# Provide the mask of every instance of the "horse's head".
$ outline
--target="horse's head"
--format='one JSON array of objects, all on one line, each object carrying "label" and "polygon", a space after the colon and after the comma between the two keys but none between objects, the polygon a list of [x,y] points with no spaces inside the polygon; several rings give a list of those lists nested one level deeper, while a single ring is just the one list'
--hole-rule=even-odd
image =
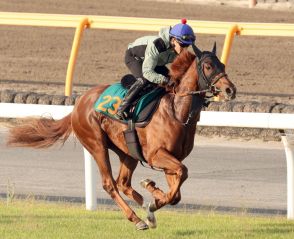
[{"label": "horse's head", "polygon": [[196,56],[197,65],[198,79],[198,87],[200,91],[204,91],[209,92],[215,96],[219,96],[221,100],[231,100],[235,98],[236,92],[236,88],[234,84],[229,80],[227,75],[225,71],[225,65],[222,63],[220,61],[216,55],[216,45],[215,43],[212,52],[206,51],[201,51],[193,44],[193,50]]}]

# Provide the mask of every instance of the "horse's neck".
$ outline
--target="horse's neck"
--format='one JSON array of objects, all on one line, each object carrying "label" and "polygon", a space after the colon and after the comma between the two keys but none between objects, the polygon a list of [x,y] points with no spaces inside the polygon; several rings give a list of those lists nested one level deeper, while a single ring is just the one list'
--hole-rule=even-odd
[{"label": "horse's neck", "polygon": [[185,96],[181,96],[179,95],[184,95],[189,92],[197,90],[197,81],[196,79],[198,78],[195,65],[193,63],[181,80],[180,83],[177,88],[177,94],[175,95],[174,102],[175,115],[176,119],[184,123],[186,122],[189,116],[191,104],[192,104],[192,97],[191,95]]}]

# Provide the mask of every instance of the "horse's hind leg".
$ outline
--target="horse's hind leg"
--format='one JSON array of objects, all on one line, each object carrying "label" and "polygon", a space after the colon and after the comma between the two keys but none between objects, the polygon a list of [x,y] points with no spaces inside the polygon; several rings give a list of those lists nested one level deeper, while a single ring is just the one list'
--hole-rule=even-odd
[{"label": "horse's hind leg", "polygon": [[133,173],[136,167],[137,167],[138,161],[126,155],[120,154],[119,155],[121,163],[118,177],[116,181],[118,189],[122,192],[128,197],[136,202],[141,206],[143,206],[144,200],[142,196],[136,191],[132,188],[131,183]]},{"label": "horse's hind leg", "polygon": [[117,186],[115,181],[112,175],[110,162],[108,153],[107,149],[103,148],[99,148],[98,149],[97,144],[95,150],[92,149],[88,147],[88,151],[91,153],[97,163],[101,176],[102,180],[102,184],[104,189],[111,197],[123,211],[129,221],[133,222],[136,225],[137,229],[147,229],[148,227],[143,220],[140,219],[119,194]]},{"label": "horse's hind leg", "polygon": [[101,175],[103,188],[111,197],[123,211],[129,221],[133,222],[138,230],[148,229],[147,225],[144,221],[140,219],[119,194],[117,186],[115,181],[112,175],[112,171],[105,137],[102,132],[99,126],[97,127],[86,129],[86,127],[82,128],[78,125],[76,128],[74,124],[73,126],[75,133],[79,140],[83,145],[91,154],[95,160],[98,166]]},{"label": "horse's hind leg", "polygon": [[[119,175],[117,179],[117,185],[120,191],[121,191],[127,196],[131,199],[135,201],[141,206],[143,207],[144,201],[143,197],[136,191],[131,187],[131,181],[133,173],[138,163],[138,161],[132,158],[127,155],[118,153],[119,156],[121,161],[121,165]],[[156,219],[154,213],[149,210],[149,205],[146,205],[147,211],[147,217],[145,221],[149,227],[150,228],[156,228],[157,224]]]}]

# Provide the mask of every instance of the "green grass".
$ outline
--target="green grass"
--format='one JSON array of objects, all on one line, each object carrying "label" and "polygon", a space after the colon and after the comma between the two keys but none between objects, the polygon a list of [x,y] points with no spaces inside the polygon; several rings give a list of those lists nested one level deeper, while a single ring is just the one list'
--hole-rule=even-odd
[{"label": "green grass", "polygon": [[[59,203],[52,203],[30,200],[22,201],[18,200],[11,203],[4,201],[0,201],[0,239],[17,238],[23,239],[28,238],[32,239],[36,238],[40,239],[45,238],[97,238],[101,239],[110,238],[117,238],[128,239],[132,238],[141,239],[146,238],[150,239],[154,238],[158,239],[165,238],[171,239],[190,238],[275,238],[294,238],[294,222],[288,221],[283,217],[261,217],[241,215],[223,215],[212,212],[190,212],[160,211],[156,213],[158,222],[158,228],[154,230],[140,231],[136,231],[132,223],[128,222],[124,217],[121,212],[102,207],[98,210],[93,212],[86,211],[84,205],[79,204]],[[144,210],[136,210],[141,217],[145,216]]]}]

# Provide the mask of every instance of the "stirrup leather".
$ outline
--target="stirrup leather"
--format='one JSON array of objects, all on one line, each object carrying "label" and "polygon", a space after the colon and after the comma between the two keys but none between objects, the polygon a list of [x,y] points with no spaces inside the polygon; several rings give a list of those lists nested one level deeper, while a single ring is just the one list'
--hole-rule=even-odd
[{"label": "stirrup leather", "polygon": [[120,120],[124,120],[128,119],[128,115],[127,112],[122,111],[118,110],[116,114],[114,116],[115,118]]}]

